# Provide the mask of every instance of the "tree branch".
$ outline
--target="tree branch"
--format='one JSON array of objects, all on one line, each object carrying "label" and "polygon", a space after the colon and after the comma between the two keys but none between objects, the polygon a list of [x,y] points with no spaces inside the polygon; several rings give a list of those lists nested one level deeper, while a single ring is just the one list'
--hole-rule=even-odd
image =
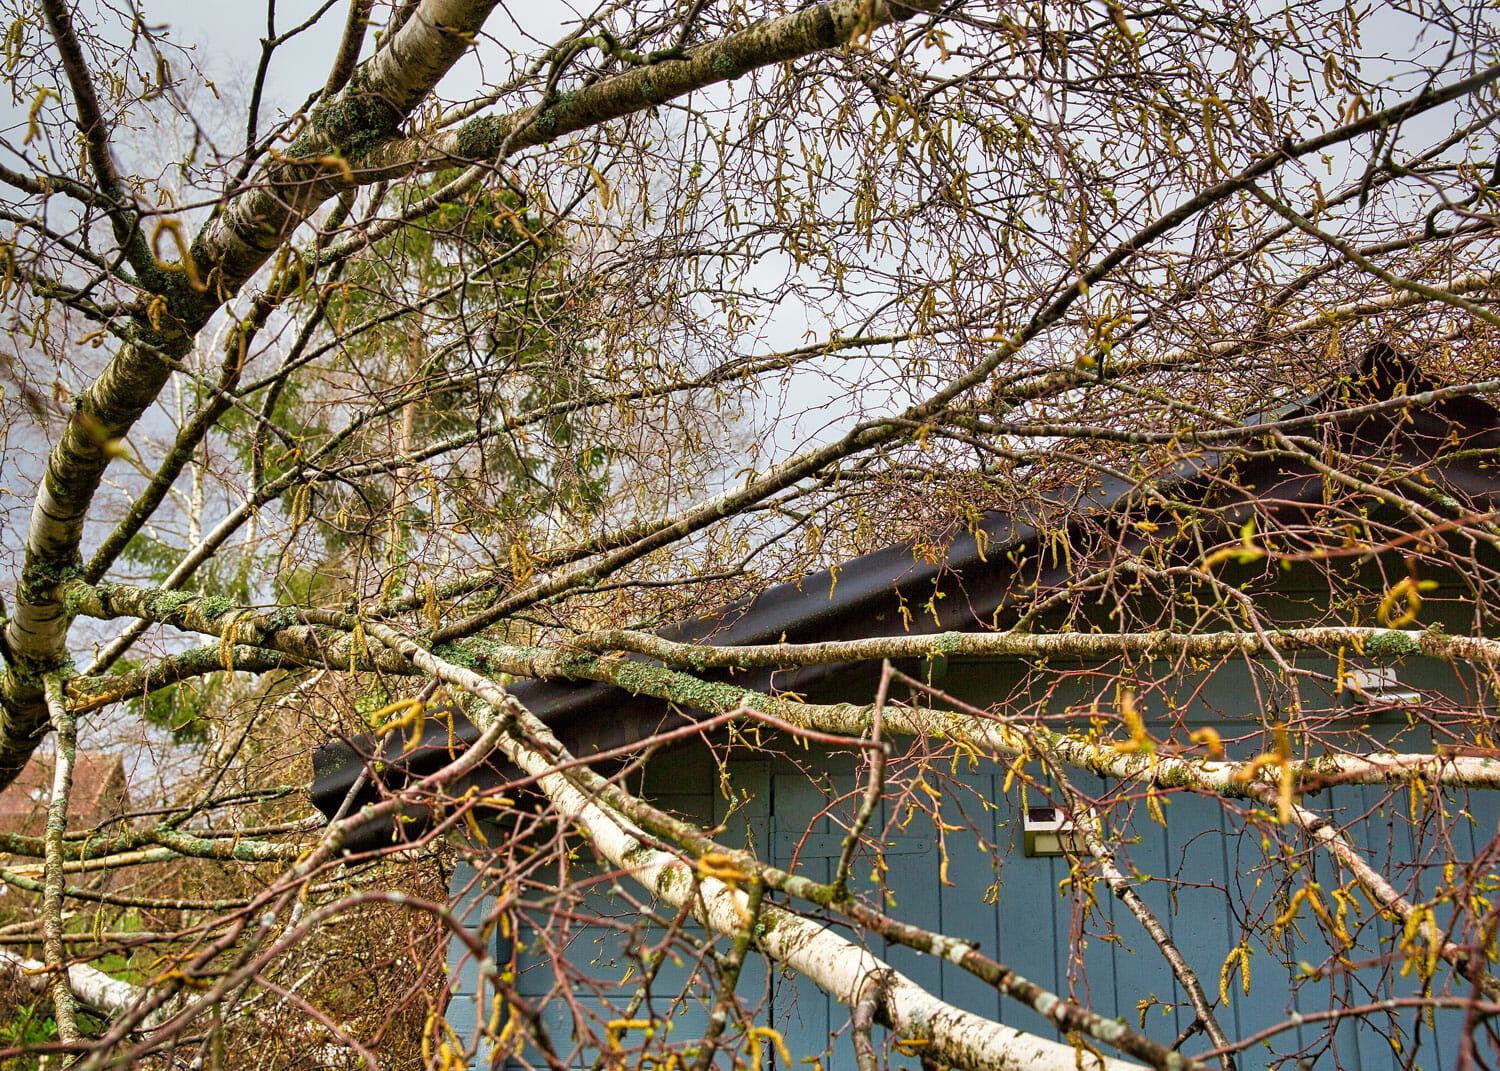
[{"label": "tree branch", "polygon": [[1094,658],[1123,655],[1147,658],[1258,655],[1269,647],[1279,651],[1334,651],[1346,647],[1382,659],[1422,656],[1500,666],[1500,641],[1480,637],[1452,636],[1437,630],[1407,630],[1350,626],[1318,626],[1250,632],[1224,632],[1044,633],[1022,632],[918,634],[799,644],[788,643],[743,646],[682,643],[638,631],[616,629],[584,634],[570,641],[573,647],[595,652],[624,651],[643,654],[671,665],[703,670],[725,668],[745,669],[944,656],[1042,659],[1054,657]]},{"label": "tree branch", "polygon": [[[1074,1065],[1079,1056],[1074,1048],[1015,1030],[959,1009],[931,995],[873,955],[822,925],[772,905],[761,905],[767,923],[757,941],[764,952],[809,978],[830,994],[847,1003],[871,980],[879,978],[885,995],[881,1010],[887,1023],[902,1039],[925,1044],[927,1054],[973,1071],[1036,1071]],[[696,897],[693,913],[702,924],[731,937],[740,929],[748,909],[748,895],[736,885],[706,876],[678,857],[649,846],[644,833],[619,814],[605,809],[595,792],[582,790],[567,776],[553,771],[556,763],[570,758],[544,727],[501,688],[476,673],[445,662],[386,627],[373,624],[370,635],[400,651],[422,670],[483,700],[492,710],[491,725],[513,721],[523,729],[499,738],[498,747],[545,791],[562,821],[579,827],[604,857],[658,897],[678,907]],[[1103,1071],[1122,1070],[1130,1065],[1109,1058],[1096,1064]],[[1192,1067],[1184,1056],[1167,1067]]]},{"label": "tree branch", "polygon": [[[130,983],[117,979],[87,964],[75,964],[67,968],[63,985],[68,988],[70,997],[82,1001],[85,1005],[111,1017],[126,1014],[140,999],[144,990]],[[0,949],[0,968],[29,988],[38,989],[44,985],[53,989],[57,984],[57,976],[53,975],[44,983],[42,979],[52,971],[48,966],[4,949]]]},{"label": "tree branch", "polygon": [[[1136,918],[1158,949],[1186,994],[1200,1024],[1216,1048],[1227,1048],[1230,1043],[1214,1013],[1212,1005],[1196,973],[1182,955],[1167,929],[1141,898],[1115,862],[1114,854],[1099,833],[1098,815],[1061,771],[1054,771],[1055,782],[1065,796],[1075,829],[1082,834],[1088,852],[1100,869],[1100,873],[1111,891]],[[1227,1053],[1219,1058],[1224,1071],[1235,1071],[1234,1059]]]},{"label": "tree branch", "polygon": [[66,830],[76,748],[76,720],[63,703],[61,678],[53,674],[46,680],[46,702],[57,737],[51,797],[46,825],[42,915],[44,960],[51,977],[49,981],[59,1040],[73,1042],[79,1039],[76,1003],[64,962],[62,939],[63,876],[63,835]]},{"label": "tree branch", "polygon": [[373,0],[350,0],[348,14],[342,38],[322,94],[324,99],[330,98],[347,84],[357,62],[367,30]]},{"label": "tree branch", "polygon": [[42,10],[73,94],[77,115],[76,124],[86,147],[90,165],[101,193],[106,197],[116,239],[124,249],[132,253],[132,262],[138,270],[144,266],[138,262],[143,247],[135,228],[135,215],[125,207],[127,203],[109,143],[109,131],[103,116],[90,72],[72,23],[71,14],[63,0],[41,0]]}]

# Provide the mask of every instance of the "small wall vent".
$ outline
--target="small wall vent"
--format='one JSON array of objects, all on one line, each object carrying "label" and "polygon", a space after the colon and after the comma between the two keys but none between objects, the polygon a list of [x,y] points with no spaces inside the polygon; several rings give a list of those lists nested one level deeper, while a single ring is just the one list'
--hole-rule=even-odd
[{"label": "small wall vent", "polygon": [[1346,670],[1343,683],[1345,692],[1355,702],[1367,704],[1414,704],[1420,702],[1421,697],[1419,692],[1406,686],[1399,681],[1395,668],[1390,666]]}]

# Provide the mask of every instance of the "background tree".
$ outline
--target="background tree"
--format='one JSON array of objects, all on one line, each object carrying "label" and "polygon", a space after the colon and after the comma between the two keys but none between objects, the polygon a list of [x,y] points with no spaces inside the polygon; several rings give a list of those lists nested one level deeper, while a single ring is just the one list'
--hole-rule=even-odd
[{"label": "background tree", "polygon": [[[755,912],[782,912],[757,947],[847,998],[864,1065],[874,1017],[955,1067],[1074,1060],[1072,1050],[939,1010],[859,957],[832,921],[894,941],[880,898],[770,873],[631,794],[636,782],[579,766],[506,690],[518,678],[611,681],[745,725],[766,719],[873,753],[881,733],[915,740],[870,792],[915,807],[962,753],[1005,765],[1101,824],[1073,887],[1081,919],[1095,877],[1128,902],[1135,876],[1110,853],[1150,819],[1134,802],[1166,788],[1218,798],[1287,904],[1243,923],[1245,962],[1202,964],[1194,1009],[1221,1063],[1235,1046],[1210,999],[1315,891],[1306,860],[1325,850],[1395,931],[1379,946],[1380,1000],[1468,1002],[1473,1067],[1499,994],[1484,962],[1495,939],[1485,867],[1453,854],[1454,816],[1434,807],[1430,859],[1455,863],[1441,904],[1411,901],[1302,797],[1321,749],[1345,782],[1488,789],[1488,773],[1399,740],[1350,742],[1295,716],[1312,679],[1281,652],[1387,644],[1463,665],[1472,701],[1418,719],[1454,756],[1489,748],[1494,517],[1442,484],[1429,458],[1369,456],[1316,421],[1268,423],[1266,409],[1320,391],[1342,415],[1495,394],[1496,32],[1485,8],[1301,5],[1250,15],[1211,7],[896,3],[606,5],[568,22],[550,45],[486,0],[327,4],[293,29],[271,22],[240,133],[197,122],[190,87],[213,87],[150,12],[45,0],[4,7],[13,122],[3,141],[7,450],[9,580],[0,685],[0,782],[9,783],[55,731],[54,821],[43,839],[7,835],[6,887],[40,898],[20,935],[38,944],[60,1048],[93,1065],[214,1055],[270,1035],[368,1065],[407,1050],[436,1065],[480,1039],[443,1036],[436,933],[469,943],[420,860],[468,823],[473,802],[453,799],[413,862],[346,867],[338,848],[402,798],[320,823],[292,793],[315,742],[403,722],[405,696],[462,698],[483,739],[404,800],[438,794],[497,747],[541,793],[482,854],[518,889],[575,852],[568,829],[649,888],[694,887],[705,930],[742,935]],[[1139,489],[1131,541],[1094,528],[1107,552],[953,650],[1029,658],[1089,649],[1092,722],[1053,724],[1041,669],[1004,699],[1009,736],[978,716],[935,736],[915,706],[885,706],[868,687],[837,707],[710,687],[715,668],[912,656],[939,604],[913,605],[906,629],[862,646],[711,652],[663,643],[650,630],[904,537],[933,559],[987,510],[1033,507],[1087,532],[1083,493],[1103,476]],[[76,734],[123,714],[177,730],[203,719],[199,777],[137,823],[99,837],[64,828]],[[1161,710],[1190,670],[1252,656],[1280,674],[1244,701],[1260,714],[1222,765],[1200,764],[1213,742],[1157,739],[1139,709]],[[1295,462],[1321,473],[1326,513],[1306,523],[1208,498],[1201,525],[1164,526],[1171,473],[1213,451],[1225,486],[1241,464]],[[413,955],[366,996],[413,1010],[400,1046],[370,1017],[339,1011],[338,927],[360,913]],[[262,103],[275,50],[344,10],[343,35],[300,109],[273,117]],[[1091,1014],[1080,984],[1055,1013],[1085,1043],[1170,1067],[1170,1042]],[[180,896],[88,889],[72,875],[119,866],[187,865],[212,877]],[[1439,570],[1471,585],[1463,634],[1411,634],[1423,580]],[[1297,633],[1283,628],[1272,585],[1223,566],[1317,572],[1329,596]],[[723,965],[670,925],[736,1046],[752,1043],[729,994],[749,936]],[[135,987],[82,1019],[66,964],[110,954]],[[69,932],[76,903],[183,914],[140,937]],[[122,134],[172,117],[184,134],[168,164],[126,154]],[[1340,393],[1356,357],[1386,339],[1420,371],[1377,362]],[[1169,635],[1178,659],[1165,668],[1142,655],[1143,637]],[[565,890],[541,904],[562,926],[577,909]],[[1060,776],[1073,767],[1107,778],[1104,790]],[[856,793],[843,821],[868,825]],[[655,1058],[688,1041],[658,1036]]]}]

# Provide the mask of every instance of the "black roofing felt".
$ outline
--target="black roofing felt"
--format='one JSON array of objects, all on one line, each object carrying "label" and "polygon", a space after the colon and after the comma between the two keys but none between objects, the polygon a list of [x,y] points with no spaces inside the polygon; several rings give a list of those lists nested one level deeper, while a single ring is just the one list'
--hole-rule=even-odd
[{"label": "black roofing felt", "polygon": [[[1067,531],[1077,540],[1081,519],[1104,523],[1128,509],[1142,516],[1149,508],[1138,482],[1105,477],[1086,487],[1070,489],[1066,501],[984,514],[974,529],[959,529],[939,563],[918,556],[913,541],[892,545],[798,580],[774,586],[754,597],[658,630],[666,638],[722,645],[824,641],[886,634],[984,630],[1003,624],[1017,577],[1016,560],[1045,534]],[[643,739],[678,718],[663,701],[602,684],[526,681],[512,686],[514,696],[544,721],[575,754],[587,754]],[[411,749],[396,733],[382,742],[369,737],[328,743],[315,752],[314,801],[325,814],[335,815],[370,758],[382,760],[374,780],[395,789],[447,764],[454,746],[471,742],[479,734],[460,714],[453,727],[429,721],[419,745]],[[1374,457],[1383,451],[1428,458],[1459,441],[1467,448],[1500,449],[1500,410],[1481,398],[1462,396],[1422,409],[1402,409],[1340,422],[1337,432],[1358,440]],[[1243,488],[1243,507],[1272,497],[1280,507],[1321,502],[1322,481],[1307,469],[1264,460],[1225,459],[1208,453],[1183,462],[1145,489],[1180,500],[1203,501],[1230,483]],[[1360,397],[1383,398],[1432,390],[1434,385],[1386,346],[1367,351],[1353,378]],[[819,694],[851,670],[835,665],[736,674],[732,679],[750,689]],[[1452,489],[1492,508],[1500,504],[1500,479],[1471,463],[1445,467],[1442,480]],[[1071,557],[1026,576],[1028,593],[1067,581]],[[1266,415],[1265,420],[1286,420],[1328,409],[1335,400],[1327,393]],[[365,829],[349,851],[390,843],[392,825]],[[1144,540],[1118,524],[1108,534],[1109,546],[1131,552]],[[503,769],[487,768],[470,779],[483,787],[505,782]],[[403,829],[421,828],[426,812],[415,808]],[[378,794],[373,783],[358,794],[356,805],[372,801]]]}]

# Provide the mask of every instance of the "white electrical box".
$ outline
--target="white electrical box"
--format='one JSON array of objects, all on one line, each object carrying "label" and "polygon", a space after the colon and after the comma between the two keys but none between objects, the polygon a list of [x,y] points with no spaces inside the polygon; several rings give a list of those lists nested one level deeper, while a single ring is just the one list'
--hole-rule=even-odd
[{"label": "white electrical box", "polygon": [[1044,857],[1071,854],[1077,855],[1086,853],[1084,839],[1072,821],[1060,809],[1049,806],[1032,806],[1027,808],[1023,822],[1024,836],[1024,854],[1028,857]]}]

